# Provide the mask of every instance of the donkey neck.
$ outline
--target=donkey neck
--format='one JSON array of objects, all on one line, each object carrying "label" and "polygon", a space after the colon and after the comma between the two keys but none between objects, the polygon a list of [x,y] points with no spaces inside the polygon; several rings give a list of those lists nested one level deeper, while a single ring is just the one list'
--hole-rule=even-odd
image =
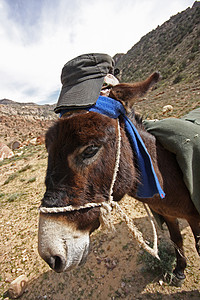
[{"label": "donkey neck", "polygon": [[[134,117],[130,118],[137,130],[146,147],[147,150],[151,158],[152,164],[160,184],[161,188],[163,188],[163,180],[162,175],[159,168],[159,163],[158,158],[159,160],[157,148],[163,148],[157,141],[155,137],[151,134],[146,131],[142,123],[142,119],[140,119],[140,117],[136,115],[136,117]],[[136,160],[134,156],[134,153],[132,150],[130,142],[129,143],[129,147],[130,147],[133,154],[133,158],[131,164],[132,167],[131,168],[132,173],[131,178],[137,178],[134,182],[130,192],[128,194],[143,202],[144,202],[148,203],[150,198],[145,198],[137,197],[137,190],[138,184],[140,181],[140,172],[138,168],[137,169],[137,164]],[[159,196],[155,195],[155,198],[160,198]]]}]

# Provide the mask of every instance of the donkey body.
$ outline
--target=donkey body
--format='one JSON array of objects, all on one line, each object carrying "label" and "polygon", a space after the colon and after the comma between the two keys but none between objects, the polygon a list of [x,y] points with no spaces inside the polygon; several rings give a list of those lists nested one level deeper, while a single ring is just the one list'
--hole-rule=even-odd
[{"label": "donkey body", "polygon": [[[50,128],[46,135],[46,145],[48,152],[48,165],[46,179],[46,191],[41,204],[45,207],[60,207],[70,205],[78,206],[93,202],[99,203],[108,200],[115,160],[116,152],[117,121],[99,113],[81,110],[65,115]],[[145,81],[135,84],[119,84],[111,90],[110,96],[118,101],[121,101],[128,112],[130,118],[136,127],[151,157],[153,165],[161,186],[167,195],[162,199],[157,195],[151,198],[137,199],[148,204],[151,209],[162,216],[169,230],[171,239],[175,245],[177,263],[174,272],[175,276],[182,281],[185,277],[184,272],[186,265],[183,247],[183,241],[179,228],[177,218],[182,218],[187,220],[193,232],[195,238],[197,251],[200,255],[200,216],[193,203],[183,180],[183,176],[176,160],[175,155],[166,150],[151,134],[147,133],[138,117],[130,110],[136,97],[144,94],[152,84],[158,80],[158,73],[154,73]],[[68,270],[84,262],[88,254],[90,233],[99,227],[99,207],[94,207],[66,213],[50,214],[40,213],[39,232],[39,252],[42,258],[57,272]],[[126,194],[136,198],[137,187],[140,179],[140,174],[136,164],[136,159],[125,131],[123,118],[119,117],[122,140],[119,169],[113,192],[113,200],[118,201]]]}]

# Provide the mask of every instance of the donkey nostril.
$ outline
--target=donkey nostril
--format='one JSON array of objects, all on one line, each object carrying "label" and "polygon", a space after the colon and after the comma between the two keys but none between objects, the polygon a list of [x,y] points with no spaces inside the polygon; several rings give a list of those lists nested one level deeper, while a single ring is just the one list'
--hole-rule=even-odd
[{"label": "donkey nostril", "polygon": [[64,265],[63,264],[63,259],[59,256],[55,256],[54,258],[55,260],[55,264],[54,269],[57,273],[58,272],[63,269]]},{"label": "donkey nostril", "polygon": [[46,261],[49,265],[54,271],[58,272],[58,273],[63,271],[65,266],[65,259],[61,256],[53,256],[49,258]]},{"label": "donkey nostril", "polygon": [[55,265],[55,261],[54,257],[49,257],[51,258],[46,259],[46,261],[51,268],[54,269]]}]

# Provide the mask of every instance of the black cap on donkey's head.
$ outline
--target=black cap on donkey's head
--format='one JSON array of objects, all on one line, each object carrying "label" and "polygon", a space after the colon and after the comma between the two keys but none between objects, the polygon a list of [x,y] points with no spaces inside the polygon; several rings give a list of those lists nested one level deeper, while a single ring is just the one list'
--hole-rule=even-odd
[{"label": "black cap on donkey's head", "polygon": [[65,64],[62,70],[61,77],[62,87],[55,111],[57,113],[64,109],[73,109],[88,107],[96,103],[100,93],[104,80],[104,78],[108,73],[113,74],[114,72],[114,61],[110,55],[104,54],[96,53],[87,54],[81,55],[71,60]]}]

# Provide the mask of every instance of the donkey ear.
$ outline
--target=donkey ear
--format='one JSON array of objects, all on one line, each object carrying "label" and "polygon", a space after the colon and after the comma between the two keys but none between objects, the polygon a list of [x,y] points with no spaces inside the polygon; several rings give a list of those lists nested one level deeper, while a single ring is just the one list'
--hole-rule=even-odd
[{"label": "donkey ear", "polygon": [[130,84],[128,83],[122,83],[115,86],[111,89],[109,96],[110,97],[117,100],[121,102],[127,110],[130,110],[133,105],[136,101],[137,98],[144,96],[149,89],[156,83],[158,82],[161,77],[160,73],[158,72],[154,72],[154,73],[150,75],[147,79],[143,81]]}]

